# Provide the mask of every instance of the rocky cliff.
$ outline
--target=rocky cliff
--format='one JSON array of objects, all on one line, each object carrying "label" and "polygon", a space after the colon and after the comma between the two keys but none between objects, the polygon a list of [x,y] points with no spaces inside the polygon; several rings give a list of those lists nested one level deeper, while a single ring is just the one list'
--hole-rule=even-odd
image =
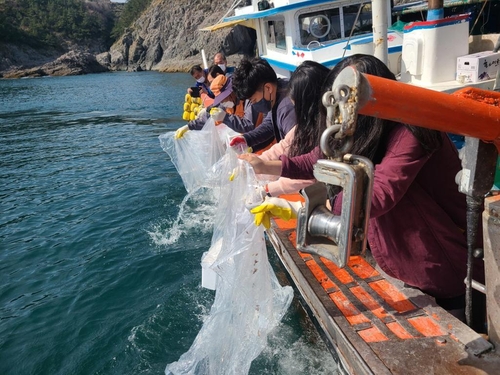
[{"label": "rocky cliff", "polygon": [[[232,1],[195,0],[188,3],[184,0],[152,0],[151,4],[144,12],[106,52],[96,49],[74,45],[61,49],[35,49],[24,45],[0,44],[0,77],[9,78],[50,75],[71,75],[120,70],[129,71],[155,70],[162,71],[186,71],[194,64],[202,64],[201,49],[204,49],[210,64],[214,54],[218,52],[225,37],[230,30],[226,29],[214,32],[199,31],[200,28],[214,24],[227,13]],[[236,56],[228,59],[230,63],[234,63],[240,58]]]},{"label": "rocky cliff", "polygon": [[[201,49],[204,49],[209,62],[220,49],[223,40],[230,30],[226,29],[213,32],[202,31],[198,29],[214,24],[226,14],[233,1],[227,0],[218,1],[210,0],[201,0],[191,1],[187,5],[185,0],[153,0],[150,6],[142,15],[111,48],[110,51],[97,56],[98,62],[112,70],[123,70],[134,71],[139,70],[186,71],[193,64],[202,64]],[[236,61],[239,57],[231,57],[229,61]]]}]

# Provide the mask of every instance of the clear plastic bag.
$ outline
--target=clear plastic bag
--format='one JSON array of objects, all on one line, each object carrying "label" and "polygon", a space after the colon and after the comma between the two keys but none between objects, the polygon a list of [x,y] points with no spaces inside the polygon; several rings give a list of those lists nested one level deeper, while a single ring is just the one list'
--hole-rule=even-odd
[{"label": "clear plastic bag", "polygon": [[226,147],[220,138],[218,133],[215,129],[215,125],[213,120],[209,119],[201,131],[188,131],[182,138],[174,139],[175,132],[166,133],[159,136],[160,143],[164,151],[168,153],[172,161],[183,181],[185,187],[188,192],[192,192],[201,187],[211,187],[213,179],[212,174],[212,168],[225,152]]},{"label": "clear plastic bag", "polygon": [[211,248],[216,249],[210,268],[218,275],[215,299],[209,315],[189,350],[181,356],[179,360],[168,365],[165,374],[184,375],[190,374],[219,375],[247,374],[253,361],[267,345],[268,334],[278,325],[290,304],[293,297],[293,289],[288,286],[284,287],[280,285],[268,260],[263,228],[254,226],[253,216],[244,205],[248,194],[254,194],[257,181],[249,164],[238,159],[236,153],[229,147],[222,158],[210,168],[218,173],[218,183],[211,186],[218,191],[219,200],[214,220],[214,228]]}]

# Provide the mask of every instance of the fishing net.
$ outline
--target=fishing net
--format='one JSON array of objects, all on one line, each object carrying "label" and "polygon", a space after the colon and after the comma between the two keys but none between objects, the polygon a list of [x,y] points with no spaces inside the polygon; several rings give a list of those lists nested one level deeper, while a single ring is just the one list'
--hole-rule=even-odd
[{"label": "fishing net", "polygon": [[[249,164],[238,159],[236,153],[228,147],[223,155],[211,168],[212,177],[218,176],[217,184],[213,184],[211,188],[218,190],[219,201],[214,219],[214,226],[211,249],[208,253],[212,252],[213,258],[210,268],[218,275],[215,299],[210,312],[190,349],[177,360],[166,367],[165,373],[177,375],[184,374],[214,375],[247,374],[253,361],[266,346],[268,334],[278,325],[291,302],[293,295],[292,287],[281,287],[268,260],[263,228],[254,226],[253,216],[245,206],[245,200],[255,192],[256,178]],[[225,135],[216,129],[216,133],[224,139]],[[173,138],[173,132],[164,136]],[[180,160],[185,158],[178,156]]]}]

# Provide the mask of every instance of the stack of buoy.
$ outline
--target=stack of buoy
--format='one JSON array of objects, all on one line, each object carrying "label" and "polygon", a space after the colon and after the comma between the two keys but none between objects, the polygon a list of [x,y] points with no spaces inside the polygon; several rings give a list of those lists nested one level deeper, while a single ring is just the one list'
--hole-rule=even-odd
[{"label": "stack of buoy", "polygon": [[200,97],[193,97],[189,94],[186,94],[185,98],[185,102],[183,108],[184,109],[183,116],[183,120],[190,121],[194,120],[203,107],[202,106],[202,101]]}]

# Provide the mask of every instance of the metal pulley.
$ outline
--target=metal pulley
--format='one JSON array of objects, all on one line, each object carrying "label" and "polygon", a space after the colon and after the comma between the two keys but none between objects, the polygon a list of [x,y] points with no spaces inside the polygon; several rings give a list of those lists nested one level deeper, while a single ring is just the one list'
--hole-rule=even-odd
[{"label": "metal pulley", "polygon": [[[342,162],[330,160],[318,160],[314,167],[314,175],[318,183],[305,188],[301,193],[305,199],[305,206],[298,212],[297,231],[297,248],[301,251],[320,255],[332,261],[339,267],[344,267],[347,263],[351,254],[359,253],[365,250],[366,246],[369,215],[373,188],[373,165],[369,159],[354,155],[346,154]],[[340,215],[333,215],[326,206],[327,196],[327,184],[342,187],[342,207]]]},{"label": "metal pulley", "polygon": [[[356,126],[358,108],[365,103],[360,103],[359,84],[363,77],[357,70],[351,70],[348,75],[340,73],[331,90],[323,95],[323,103],[327,110],[327,129],[323,132],[320,142],[321,151],[330,159],[319,160],[314,166],[314,175],[318,183],[305,188],[301,193],[305,199],[305,206],[298,212],[297,231],[297,247],[300,251],[319,255],[332,261],[339,267],[344,267],[347,263],[350,255],[364,251],[366,247],[369,216],[373,186],[374,167],[371,161],[364,157],[348,154],[353,145],[353,136]],[[328,198],[328,185],[340,187],[342,192],[342,206],[340,215],[333,215],[326,206]],[[363,94],[363,98],[369,97]]]}]

